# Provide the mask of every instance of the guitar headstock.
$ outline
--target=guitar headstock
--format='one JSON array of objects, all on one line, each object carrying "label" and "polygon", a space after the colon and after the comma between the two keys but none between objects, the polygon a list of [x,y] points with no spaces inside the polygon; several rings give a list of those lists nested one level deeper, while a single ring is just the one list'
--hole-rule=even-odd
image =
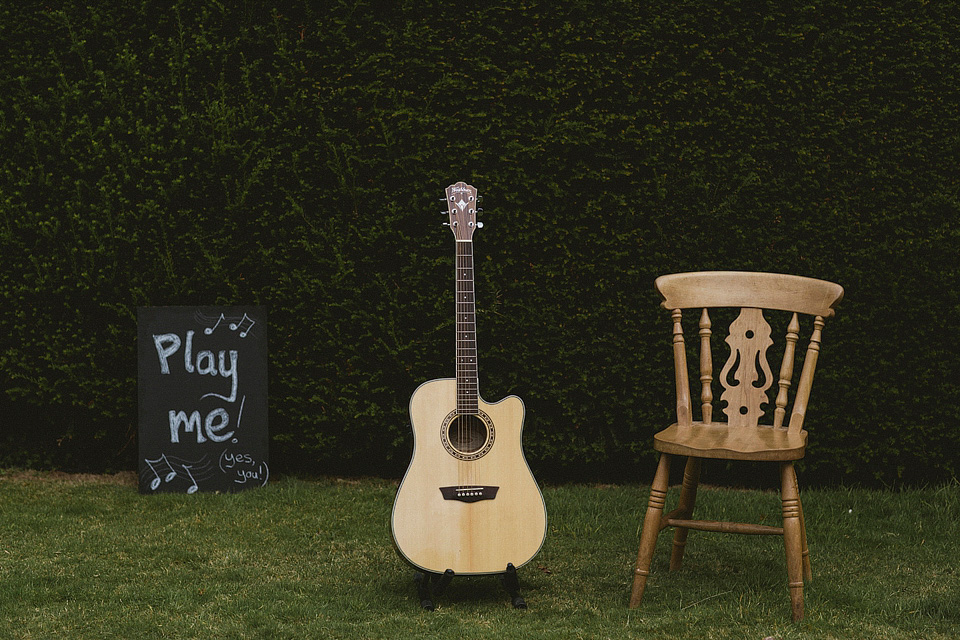
[{"label": "guitar headstock", "polygon": [[457,241],[471,241],[475,229],[482,227],[483,223],[477,221],[478,208],[477,204],[478,198],[476,188],[461,181],[447,187],[445,191],[446,196],[445,200],[449,219],[449,225],[454,234]]}]

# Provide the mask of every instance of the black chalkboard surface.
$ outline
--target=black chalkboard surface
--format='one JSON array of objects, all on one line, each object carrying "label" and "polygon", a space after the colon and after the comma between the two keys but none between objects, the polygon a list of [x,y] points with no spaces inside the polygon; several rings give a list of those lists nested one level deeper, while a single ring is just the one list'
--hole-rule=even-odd
[{"label": "black chalkboard surface", "polygon": [[213,491],[234,492],[265,485],[269,479],[267,413],[267,327],[265,310],[260,307],[176,307],[138,307],[139,487],[140,493]]}]

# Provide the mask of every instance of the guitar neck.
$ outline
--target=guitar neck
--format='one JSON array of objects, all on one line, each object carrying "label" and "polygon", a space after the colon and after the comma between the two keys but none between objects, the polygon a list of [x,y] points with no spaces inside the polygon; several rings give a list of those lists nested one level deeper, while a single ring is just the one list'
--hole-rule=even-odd
[{"label": "guitar neck", "polygon": [[478,414],[477,348],[476,340],[473,246],[472,238],[475,230],[484,225],[476,219],[479,210],[476,205],[479,199],[475,188],[461,181],[446,187],[445,198],[450,227],[456,240],[456,377],[457,409],[460,414]]},{"label": "guitar neck", "polygon": [[458,413],[476,414],[478,410],[478,389],[474,278],[473,247],[472,240],[458,240],[456,244],[456,346],[457,360],[456,369],[457,407]]}]

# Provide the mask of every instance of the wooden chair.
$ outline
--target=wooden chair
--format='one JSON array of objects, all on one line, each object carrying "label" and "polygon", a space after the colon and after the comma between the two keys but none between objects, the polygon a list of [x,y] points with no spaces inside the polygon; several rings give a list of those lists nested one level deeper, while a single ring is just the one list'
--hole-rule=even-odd
[{"label": "wooden chair", "polygon": [[[689,529],[729,533],[783,535],[793,620],[803,618],[803,583],[812,579],[805,529],[794,463],[804,455],[807,438],[803,425],[820,348],[824,319],[834,315],[834,309],[844,295],[841,286],[829,282],[791,275],[742,272],[704,272],[667,275],[657,279],[655,286],[664,299],[662,306],[672,313],[677,422],[655,435],[654,446],[661,454],[651,491],[642,531],[630,603],[631,609],[640,606],[658,536],[665,527],[675,527],[669,570],[680,568]],[[701,466],[702,458],[779,462],[780,470],[783,527],[692,519]],[[709,310],[719,307],[739,308],[739,314],[730,325],[725,340],[731,352],[718,377],[723,390],[719,398],[725,422],[714,419],[713,370],[711,351],[712,322]],[[699,309],[699,342],[700,420],[694,420],[688,375],[687,352],[681,320],[683,309]],[[764,309],[770,317],[792,315],[787,323],[774,405],[770,405],[767,392],[774,382],[766,352],[774,343]],[[795,352],[801,329],[799,314],[813,316],[812,329],[787,424],[788,396],[793,382]],[[675,454],[688,457],[677,508],[664,515],[671,459]]]}]

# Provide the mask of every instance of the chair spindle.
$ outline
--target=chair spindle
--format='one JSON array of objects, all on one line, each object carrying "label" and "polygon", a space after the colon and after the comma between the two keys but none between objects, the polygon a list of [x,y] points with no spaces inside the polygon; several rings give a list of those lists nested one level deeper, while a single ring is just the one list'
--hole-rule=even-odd
[{"label": "chair spindle", "polygon": [[673,343],[675,366],[675,374],[677,405],[677,423],[686,426],[692,425],[691,404],[685,347],[682,323],[682,313],[679,308],[672,310],[671,316],[673,321]]},{"label": "chair spindle", "polygon": [[820,349],[820,345],[822,337],[822,331],[825,325],[823,317],[818,315],[814,320],[814,328],[806,352],[797,391],[789,424],[788,429],[792,431],[798,431],[802,429]]},{"label": "chair spindle", "polygon": [[712,422],[712,404],[713,400],[712,385],[713,379],[711,345],[712,326],[707,308],[703,308],[699,324],[700,348],[700,371],[702,414],[702,422],[708,424]]},{"label": "chair spindle", "polygon": [[788,391],[792,383],[795,355],[795,348],[799,338],[800,327],[797,313],[793,313],[785,338],[786,343],[778,382],[779,390],[775,403],[774,428],[783,428],[783,423],[786,413],[786,408],[788,401]]}]

